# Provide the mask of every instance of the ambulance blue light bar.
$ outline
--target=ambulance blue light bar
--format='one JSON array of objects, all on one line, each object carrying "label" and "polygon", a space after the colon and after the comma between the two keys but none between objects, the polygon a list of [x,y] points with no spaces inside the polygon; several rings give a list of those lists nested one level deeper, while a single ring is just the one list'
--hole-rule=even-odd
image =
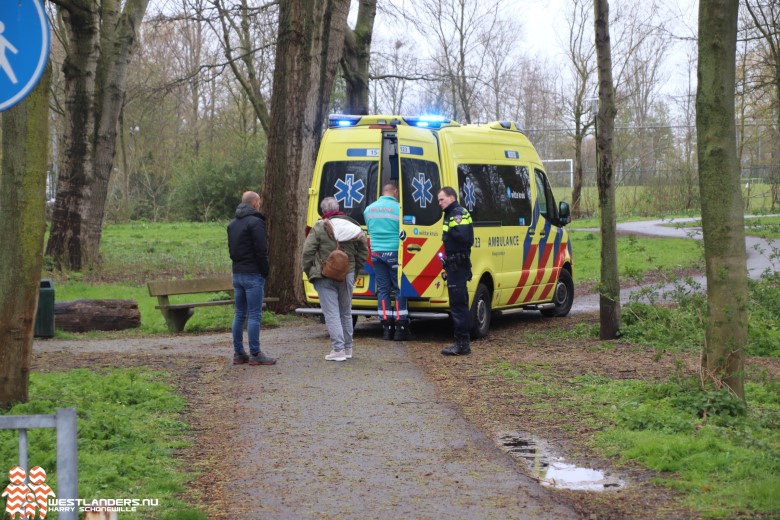
[{"label": "ambulance blue light bar", "polygon": [[438,129],[445,125],[450,123],[450,119],[441,116],[427,115],[428,116],[410,117],[404,117],[405,122],[411,126],[415,126],[425,128]]},{"label": "ambulance blue light bar", "polygon": [[362,117],[357,115],[331,114],[329,117],[329,127],[347,127],[356,126]]}]

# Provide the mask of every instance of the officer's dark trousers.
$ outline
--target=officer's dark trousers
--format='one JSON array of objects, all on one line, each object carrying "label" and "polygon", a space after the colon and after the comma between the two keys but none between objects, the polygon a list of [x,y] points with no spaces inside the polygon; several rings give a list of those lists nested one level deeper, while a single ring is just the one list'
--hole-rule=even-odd
[{"label": "officer's dark trousers", "polygon": [[468,294],[466,284],[470,274],[468,269],[464,266],[457,266],[453,268],[446,269],[447,275],[448,292],[449,296],[451,313],[453,321],[455,338],[459,338],[464,339],[469,337],[470,321],[470,314],[468,306]]}]

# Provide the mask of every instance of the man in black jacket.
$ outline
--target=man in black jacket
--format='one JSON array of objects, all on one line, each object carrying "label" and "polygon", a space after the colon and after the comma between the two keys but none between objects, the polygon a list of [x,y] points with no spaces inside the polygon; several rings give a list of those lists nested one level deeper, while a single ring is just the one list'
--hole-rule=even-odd
[{"label": "man in black jacket", "polygon": [[[234,352],[233,364],[272,365],[276,363],[276,359],[266,356],[260,349],[260,329],[265,281],[269,272],[269,268],[265,222],[265,217],[259,212],[260,198],[256,192],[248,191],[243,194],[241,203],[236,210],[236,216],[227,227],[229,251],[232,262],[232,278],[235,296],[235,312],[232,329]],[[243,344],[243,326],[247,320],[247,332],[250,354],[246,354]]]}]

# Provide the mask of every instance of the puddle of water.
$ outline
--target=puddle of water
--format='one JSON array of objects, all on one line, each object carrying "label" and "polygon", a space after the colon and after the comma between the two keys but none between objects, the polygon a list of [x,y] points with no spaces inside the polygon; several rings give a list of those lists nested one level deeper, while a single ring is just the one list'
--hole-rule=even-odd
[{"label": "puddle of water", "polygon": [[523,461],[543,485],[561,489],[599,491],[621,489],[625,487],[625,482],[617,477],[611,476],[600,470],[580,467],[566,462],[561,458],[554,455],[538,440],[523,434],[514,432],[499,434],[498,439],[499,445],[513,456]]}]

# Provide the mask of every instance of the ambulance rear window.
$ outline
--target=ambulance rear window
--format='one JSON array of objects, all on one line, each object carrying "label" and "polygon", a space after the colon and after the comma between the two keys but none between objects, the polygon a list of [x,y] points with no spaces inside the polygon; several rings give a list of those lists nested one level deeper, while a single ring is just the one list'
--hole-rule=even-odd
[{"label": "ambulance rear window", "polygon": [[336,198],[342,211],[361,225],[365,224],[363,213],[366,207],[377,199],[378,161],[335,161],[326,163],[323,168],[319,192],[318,211],[321,215],[319,204],[323,198],[331,196]]},{"label": "ambulance rear window", "polygon": [[460,191],[460,204],[469,210],[476,225],[530,226],[532,217],[531,193],[529,173],[527,166],[478,164],[460,164],[458,168],[458,180]]},{"label": "ambulance rear window", "polygon": [[441,209],[438,205],[437,196],[441,188],[438,165],[434,162],[418,159],[404,158],[401,161],[403,212],[404,222],[412,222],[416,225],[421,226],[433,225],[439,221],[442,215]]}]

